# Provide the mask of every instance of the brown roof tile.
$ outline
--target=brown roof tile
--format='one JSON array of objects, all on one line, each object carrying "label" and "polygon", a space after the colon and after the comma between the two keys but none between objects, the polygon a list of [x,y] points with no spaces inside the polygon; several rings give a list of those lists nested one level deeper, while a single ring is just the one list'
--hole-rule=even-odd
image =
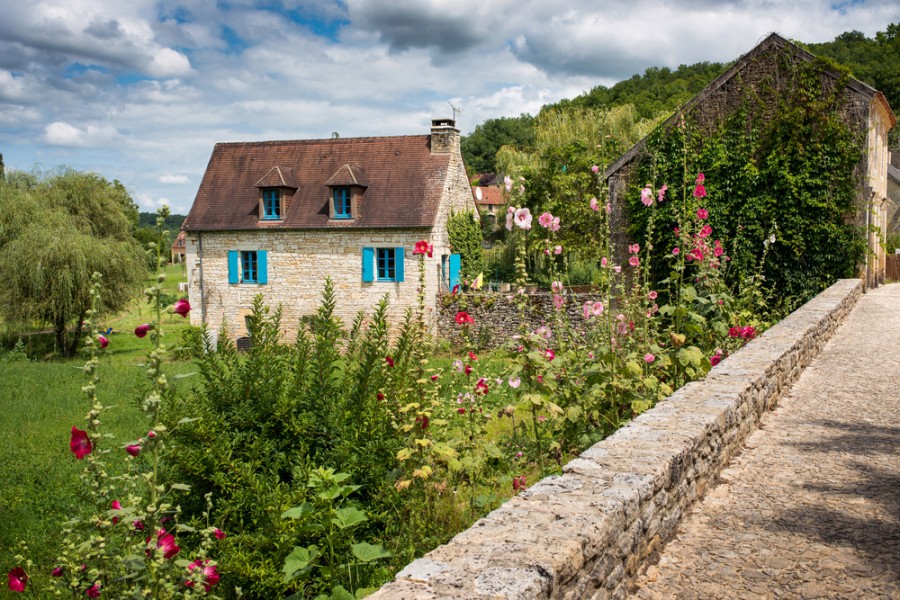
[{"label": "brown roof tile", "polygon": [[503,195],[503,191],[499,188],[493,187],[477,186],[476,189],[481,191],[481,197],[479,200],[476,192],[476,204],[481,205],[503,205],[507,203]]},{"label": "brown roof tile", "polygon": [[[402,227],[430,227],[434,223],[450,160],[450,154],[431,154],[429,135],[231,143],[216,143],[193,205],[183,225],[184,230],[230,230],[263,228]],[[276,224],[261,224],[258,217],[259,181],[267,181],[275,166],[285,178],[291,173],[296,190],[287,204],[284,220]],[[332,194],[327,182],[338,175],[351,176],[367,185],[353,221],[329,220],[329,203]]]},{"label": "brown roof tile", "polygon": [[295,189],[297,188],[291,168],[287,168],[283,170],[278,166],[273,166],[263,178],[256,182],[255,187],[287,187]]}]

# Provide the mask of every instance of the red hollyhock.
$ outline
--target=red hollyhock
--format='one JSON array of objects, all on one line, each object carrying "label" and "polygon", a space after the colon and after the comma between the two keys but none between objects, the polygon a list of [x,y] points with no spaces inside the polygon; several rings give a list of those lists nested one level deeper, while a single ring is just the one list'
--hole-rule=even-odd
[{"label": "red hollyhock", "polygon": [[102,349],[104,349],[109,345],[109,341],[103,334],[97,336],[98,341]]},{"label": "red hollyhock", "polygon": [[151,324],[146,323],[136,327],[134,331],[135,335],[139,338],[144,338],[151,329]]},{"label": "red hollyhock", "polygon": [[[219,582],[220,577],[217,571],[217,565],[213,564],[211,566],[209,559],[202,561],[198,558],[188,566],[188,571],[193,571],[198,568],[202,568],[202,571],[204,579],[204,588],[207,593],[211,591],[211,588]],[[185,586],[193,588],[194,582],[189,580],[185,582]]]},{"label": "red hollyhock", "polygon": [[137,457],[141,451],[141,444],[132,444],[125,447],[126,452],[133,457]]},{"label": "red hollyhock", "polygon": [[180,299],[173,304],[172,311],[176,314],[180,314],[183,318],[187,316],[191,309],[189,302],[185,299]]},{"label": "red hollyhock", "polygon": [[414,255],[429,254],[429,248],[430,246],[426,240],[420,240],[415,243],[415,247],[413,253]]},{"label": "red hollyhock", "polygon": [[27,582],[29,577],[21,566],[18,566],[8,572],[8,587],[13,592],[24,592]]},{"label": "red hollyhock", "polygon": [[455,320],[456,320],[457,324],[463,325],[470,324],[474,324],[474,318],[465,311],[461,311],[456,314]]},{"label": "red hollyhock", "polygon": [[90,598],[99,598],[101,595],[101,586],[99,581],[97,581],[89,588],[84,593]]},{"label": "red hollyhock", "polygon": [[389,367],[393,368],[395,364],[393,357],[387,356],[386,355],[385,360]]},{"label": "red hollyhock", "polygon": [[165,559],[169,559],[175,556],[180,551],[180,547],[176,543],[175,538],[164,530],[159,530],[157,534],[158,541],[157,542],[157,548],[163,549],[163,555]]},{"label": "red hollyhock", "polygon": [[92,444],[88,436],[86,431],[78,429],[76,426],[72,426],[71,432],[70,447],[71,451],[75,454],[76,459],[80,460],[92,452]]}]

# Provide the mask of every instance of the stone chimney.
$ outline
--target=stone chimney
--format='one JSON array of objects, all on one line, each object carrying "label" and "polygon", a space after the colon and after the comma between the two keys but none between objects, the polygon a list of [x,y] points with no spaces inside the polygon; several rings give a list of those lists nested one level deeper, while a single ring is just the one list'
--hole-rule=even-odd
[{"label": "stone chimney", "polygon": [[450,118],[433,119],[431,129],[431,154],[448,154],[458,152],[460,143],[459,132],[455,125],[455,121]]}]

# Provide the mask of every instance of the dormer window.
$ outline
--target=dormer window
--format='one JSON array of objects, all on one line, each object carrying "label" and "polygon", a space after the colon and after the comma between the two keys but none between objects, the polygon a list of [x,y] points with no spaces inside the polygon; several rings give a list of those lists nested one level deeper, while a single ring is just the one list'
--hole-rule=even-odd
[{"label": "dormer window", "polygon": [[333,188],[333,214],[335,219],[350,219],[353,217],[352,212],[352,195],[350,186],[338,186]]},{"label": "dormer window", "polygon": [[282,219],[282,211],[281,190],[275,188],[263,189],[263,213],[262,218],[268,220],[278,220]]}]

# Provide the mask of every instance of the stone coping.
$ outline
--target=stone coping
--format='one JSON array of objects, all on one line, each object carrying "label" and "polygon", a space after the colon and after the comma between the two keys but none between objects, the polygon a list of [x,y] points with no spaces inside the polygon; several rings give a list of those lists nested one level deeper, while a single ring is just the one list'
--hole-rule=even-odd
[{"label": "stone coping", "polygon": [[712,369],[705,379],[689,383],[603,441],[594,445],[564,467],[562,475],[547,477],[481,519],[447,543],[412,562],[370,599],[541,599],[622,598],[643,560],[659,549],[673,534],[682,516],[705,491],[755,427],[762,412],[772,407],[821,349],[862,295],[861,280],[839,281]]}]

